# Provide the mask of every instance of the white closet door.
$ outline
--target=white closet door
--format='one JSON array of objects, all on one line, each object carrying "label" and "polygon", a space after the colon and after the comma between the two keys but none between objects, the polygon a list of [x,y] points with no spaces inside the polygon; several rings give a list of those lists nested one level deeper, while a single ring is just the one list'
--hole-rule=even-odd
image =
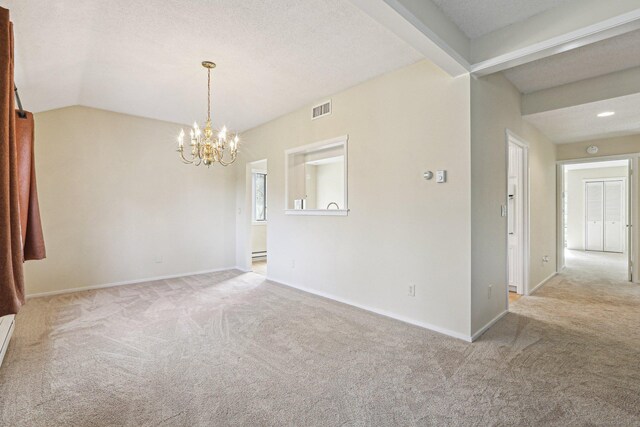
[{"label": "white closet door", "polygon": [[604,251],[613,252],[623,252],[624,244],[624,231],[625,227],[624,220],[624,209],[623,204],[624,196],[623,181],[606,181],[604,184],[604,245]]},{"label": "white closet door", "polygon": [[604,247],[604,234],[603,221],[604,211],[603,207],[604,203],[604,182],[588,182],[585,184],[586,212],[586,236],[585,249],[593,251],[603,251]]}]

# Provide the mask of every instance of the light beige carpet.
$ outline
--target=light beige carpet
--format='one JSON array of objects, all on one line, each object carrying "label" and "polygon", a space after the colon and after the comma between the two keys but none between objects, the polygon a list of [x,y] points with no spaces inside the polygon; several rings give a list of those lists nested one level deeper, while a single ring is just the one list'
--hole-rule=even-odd
[{"label": "light beige carpet", "polygon": [[391,426],[400,425],[640,426],[640,287],[571,269],[534,295],[520,299],[510,313],[473,345],[429,331],[268,282],[254,273],[228,272],[30,300],[17,319],[17,328],[0,374],[0,424],[4,426],[207,425]]}]

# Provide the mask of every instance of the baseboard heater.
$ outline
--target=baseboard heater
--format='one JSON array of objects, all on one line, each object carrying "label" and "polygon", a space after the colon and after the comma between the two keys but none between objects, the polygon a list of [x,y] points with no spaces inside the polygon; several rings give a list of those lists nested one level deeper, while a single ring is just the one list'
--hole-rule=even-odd
[{"label": "baseboard heater", "polygon": [[13,332],[15,321],[15,315],[9,315],[0,317],[0,366],[1,366],[11,338]]}]

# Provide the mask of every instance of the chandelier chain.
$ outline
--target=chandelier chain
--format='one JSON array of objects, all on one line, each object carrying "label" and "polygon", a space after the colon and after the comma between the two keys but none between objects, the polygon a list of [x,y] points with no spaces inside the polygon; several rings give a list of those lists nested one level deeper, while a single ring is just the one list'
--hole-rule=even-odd
[{"label": "chandelier chain", "polygon": [[210,121],[211,119],[210,115],[211,105],[211,69],[207,68],[208,76],[208,101],[207,120]]}]

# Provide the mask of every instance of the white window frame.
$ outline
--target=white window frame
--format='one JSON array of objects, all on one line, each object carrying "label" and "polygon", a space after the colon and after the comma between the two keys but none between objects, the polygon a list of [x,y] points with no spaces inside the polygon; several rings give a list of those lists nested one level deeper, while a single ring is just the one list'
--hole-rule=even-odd
[{"label": "white window frame", "polygon": [[[267,195],[267,189],[266,187],[268,178],[267,171],[263,169],[251,169],[252,193],[251,205],[252,209],[252,225],[266,225],[268,220]],[[255,176],[257,174],[261,174],[265,175],[265,198],[264,202],[265,214],[265,220],[257,220],[255,216],[256,212],[256,199]]]}]

